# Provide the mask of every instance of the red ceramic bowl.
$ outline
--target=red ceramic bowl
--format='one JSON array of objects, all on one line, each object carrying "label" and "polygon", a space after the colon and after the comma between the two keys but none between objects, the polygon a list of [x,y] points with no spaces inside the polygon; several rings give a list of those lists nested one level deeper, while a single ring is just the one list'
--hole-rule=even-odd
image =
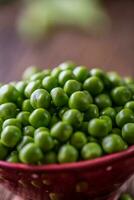
[{"label": "red ceramic bowl", "polygon": [[134,172],[134,146],[130,146],[128,150],[118,153],[106,156],[92,160],[88,161],[83,161],[75,163],[67,164],[55,164],[51,165],[35,166],[20,164],[14,164],[6,162],[0,161],[0,182],[5,186],[15,193],[19,195],[25,199],[32,200],[62,200],[80,199],[84,200],[93,199],[106,199],[113,195],[118,189]]}]

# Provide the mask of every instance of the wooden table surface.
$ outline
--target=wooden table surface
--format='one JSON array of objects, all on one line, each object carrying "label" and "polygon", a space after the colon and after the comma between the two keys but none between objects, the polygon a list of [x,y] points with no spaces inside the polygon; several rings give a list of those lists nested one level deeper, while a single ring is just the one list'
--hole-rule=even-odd
[{"label": "wooden table surface", "polygon": [[[73,60],[77,63],[86,65],[90,67],[96,66],[104,68],[108,70],[115,70],[119,71],[123,75],[130,75],[134,76],[134,0],[114,0],[116,1],[106,0],[105,3],[107,11],[111,19],[111,26],[109,30],[106,30],[104,34],[99,36],[95,36],[87,35],[82,33],[78,33],[73,30],[62,30],[61,32],[57,32],[53,37],[37,44],[33,44],[21,40],[16,31],[16,23],[18,14],[20,10],[20,6],[19,3],[6,7],[1,7],[0,10],[0,82],[6,82],[14,80],[19,80],[21,76],[23,70],[29,65],[35,65],[40,66],[43,68],[51,66],[52,67],[65,60]],[[0,195],[0,200],[5,200],[1,193]],[[5,199],[11,199],[11,196],[10,196]],[[7,197],[9,195],[6,193]]]}]

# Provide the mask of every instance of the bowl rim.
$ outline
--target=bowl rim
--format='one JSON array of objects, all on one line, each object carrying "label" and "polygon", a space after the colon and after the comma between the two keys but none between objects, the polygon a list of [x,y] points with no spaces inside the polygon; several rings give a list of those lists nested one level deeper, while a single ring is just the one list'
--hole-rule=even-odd
[{"label": "bowl rim", "polygon": [[102,157],[90,160],[74,162],[74,163],[53,164],[38,165],[34,165],[17,163],[11,163],[4,161],[0,161],[0,171],[5,168],[6,169],[18,170],[22,171],[37,172],[44,172],[42,171],[49,172],[68,171],[72,170],[75,171],[83,169],[96,169],[101,167],[102,166],[112,166],[117,160],[119,161],[125,159],[134,158],[134,145],[132,145],[126,150],[117,153],[109,154],[111,155],[106,155]]}]

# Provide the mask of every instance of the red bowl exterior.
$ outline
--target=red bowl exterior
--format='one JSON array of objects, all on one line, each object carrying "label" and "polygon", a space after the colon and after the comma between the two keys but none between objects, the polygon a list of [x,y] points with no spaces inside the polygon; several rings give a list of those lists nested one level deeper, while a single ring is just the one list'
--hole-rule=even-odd
[{"label": "red bowl exterior", "polygon": [[134,146],[131,146],[129,149],[123,152],[105,156],[101,158],[93,159],[95,160],[76,162],[78,163],[65,164],[59,165],[61,164],[48,165],[38,166],[34,166],[22,164],[14,164],[2,161],[0,161],[0,182],[12,191],[17,194],[18,194],[26,199],[32,200],[36,199],[46,199],[44,200],[52,199],[56,200],[65,199],[63,200],[72,199],[99,199],[104,199],[108,197],[114,193],[134,172]]}]

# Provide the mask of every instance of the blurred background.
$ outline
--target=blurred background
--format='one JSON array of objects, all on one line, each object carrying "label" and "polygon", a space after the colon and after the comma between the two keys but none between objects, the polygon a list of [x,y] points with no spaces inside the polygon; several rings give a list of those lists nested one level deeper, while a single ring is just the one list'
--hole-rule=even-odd
[{"label": "blurred background", "polygon": [[105,68],[108,70],[116,70],[123,75],[133,75],[134,73],[134,24],[134,0],[76,0],[19,0],[0,0],[0,78],[0,82],[7,82],[13,80],[20,79],[23,70],[30,65],[35,65],[42,68],[49,67],[53,67],[66,60],[72,60],[76,63],[86,65],[90,67],[100,67]]}]

